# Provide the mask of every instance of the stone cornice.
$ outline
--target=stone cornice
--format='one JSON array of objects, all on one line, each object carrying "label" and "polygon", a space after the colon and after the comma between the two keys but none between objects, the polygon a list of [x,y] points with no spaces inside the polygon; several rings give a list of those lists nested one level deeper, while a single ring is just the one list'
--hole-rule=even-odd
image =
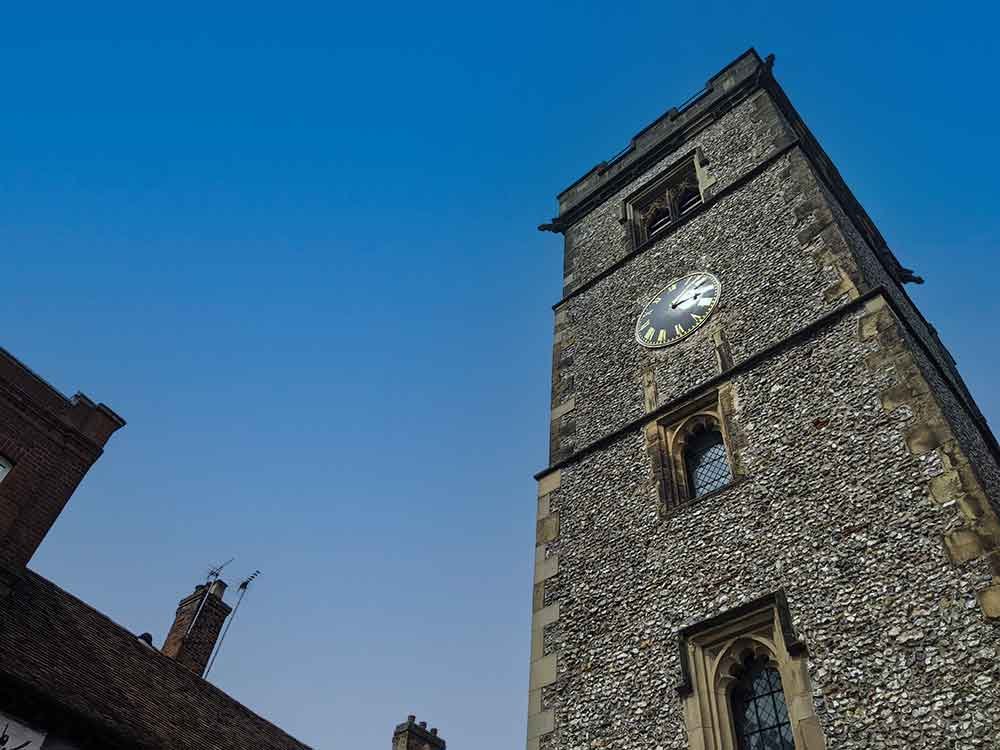
[{"label": "stone cornice", "polygon": [[609,162],[602,162],[558,195],[559,213],[550,223],[541,225],[540,230],[562,232],[608,198],[724,114],[758,88],[761,69],[773,60],[772,55],[763,63],[756,51],[751,48],[710,79],[705,89],[679,108],[672,108],[632,138],[629,146]]},{"label": "stone cornice", "polygon": [[695,135],[759,89],[766,89],[795,130],[804,152],[814,165],[825,185],[836,197],[859,233],[866,238],[893,279],[900,283],[923,283],[922,279],[899,262],[818,141],[808,128],[773,75],[774,54],[762,60],[752,47],[710,80],[705,89],[680,110],[673,108],[634,137],[629,147],[609,163],[602,162],[559,195],[559,215],[538,228],[544,231],[563,232],[671,152],[676,150]]}]

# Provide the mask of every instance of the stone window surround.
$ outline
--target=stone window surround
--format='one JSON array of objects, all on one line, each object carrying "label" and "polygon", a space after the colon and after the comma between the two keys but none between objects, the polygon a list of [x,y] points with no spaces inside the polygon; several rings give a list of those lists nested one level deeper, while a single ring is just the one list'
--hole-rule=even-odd
[{"label": "stone window surround", "polygon": [[[685,154],[676,160],[660,174],[642,187],[625,198],[620,208],[619,223],[628,226],[633,250],[637,249],[662,235],[668,229],[705,202],[707,198],[706,190],[717,181],[710,177],[706,169],[708,161],[700,147]],[[641,225],[640,216],[642,209],[654,200],[654,196],[662,192],[671,181],[690,168],[693,164],[701,199],[697,205],[677,216],[651,234],[647,234],[646,228]]]},{"label": "stone window surround", "polygon": [[682,702],[690,750],[736,750],[736,740],[730,697],[742,655],[749,651],[758,657],[764,657],[780,674],[794,737],[796,750],[825,750],[826,744],[813,703],[811,682],[808,673],[806,646],[796,637],[784,592],[779,590],[716,616],[684,628],[677,634],[682,678],[677,690]]},{"label": "stone window surround", "polygon": [[[656,444],[652,449],[660,454],[654,457],[661,515],[666,515],[673,510],[693,502],[700,501],[724,491],[744,478],[738,472],[726,418],[721,406],[719,389],[715,389],[659,419],[655,423]],[[722,436],[732,477],[730,482],[724,486],[696,498],[692,496],[685,458],[686,443],[697,428],[710,425],[717,428]]]}]

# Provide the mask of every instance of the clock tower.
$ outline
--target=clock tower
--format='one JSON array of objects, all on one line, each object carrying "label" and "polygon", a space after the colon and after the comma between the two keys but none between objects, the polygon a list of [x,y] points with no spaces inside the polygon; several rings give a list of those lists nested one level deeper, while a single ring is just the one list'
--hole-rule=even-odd
[{"label": "clock tower", "polygon": [[992,747],[1000,730],[1000,448],[936,333],[910,300],[904,285],[922,281],[899,262],[773,77],[773,60],[749,50],[712,77],[702,92],[641,130],[619,156],[594,168],[558,195],[558,215],[541,228],[564,236],[563,297],[556,303],[549,466],[539,472],[527,741],[528,750],[678,750]]}]

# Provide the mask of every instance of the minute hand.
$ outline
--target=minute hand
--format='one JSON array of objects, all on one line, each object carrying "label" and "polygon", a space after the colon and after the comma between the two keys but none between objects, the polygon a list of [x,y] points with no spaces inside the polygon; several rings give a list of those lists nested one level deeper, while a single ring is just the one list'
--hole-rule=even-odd
[{"label": "minute hand", "polygon": [[671,305],[672,309],[675,309],[686,302],[694,300],[701,296],[702,292],[700,291],[693,295],[676,301]]}]

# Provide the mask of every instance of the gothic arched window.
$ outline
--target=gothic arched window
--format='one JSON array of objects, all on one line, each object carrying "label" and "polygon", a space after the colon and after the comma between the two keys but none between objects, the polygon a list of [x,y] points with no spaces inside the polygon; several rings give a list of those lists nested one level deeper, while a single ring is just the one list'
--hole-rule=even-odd
[{"label": "gothic arched window", "polygon": [[766,656],[756,656],[751,652],[747,652],[743,659],[742,668],[739,672],[737,681],[731,689],[730,699],[738,750],[794,750],[795,746],[780,675],[777,669],[770,665]]},{"label": "gothic arched window", "polygon": [[709,425],[689,437],[684,448],[684,462],[691,499],[695,499],[727,485],[732,481],[732,474],[722,433],[716,425]]},{"label": "gothic arched window", "polygon": [[703,184],[699,173],[704,173],[704,158],[697,152],[685,157],[668,171],[641,188],[637,193],[627,198],[621,208],[620,221],[631,225],[633,244],[637,246],[649,240],[662,230],[676,223],[681,217],[703,203]]}]

